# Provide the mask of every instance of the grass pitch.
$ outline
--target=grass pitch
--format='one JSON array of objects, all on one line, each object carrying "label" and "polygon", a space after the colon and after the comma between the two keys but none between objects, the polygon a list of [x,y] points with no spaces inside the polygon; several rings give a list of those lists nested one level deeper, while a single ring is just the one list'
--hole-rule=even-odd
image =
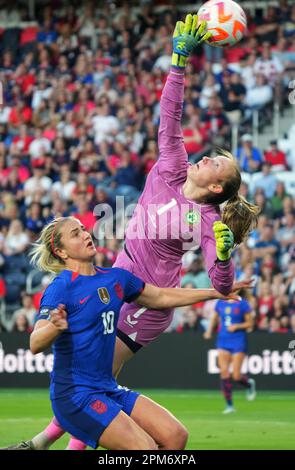
[{"label": "grass pitch", "polygon": [[[272,449],[283,450],[295,450],[295,394],[291,392],[258,392],[255,402],[247,402],[243,392],[235,392],[234,397],[234,405],[238,411],[234,414],[222,415],[224,404],[222,396],[218,391],[186,391],[146,390],[142,392],[167,408],[181,420],[189,430],[190,436],[187,449],[196,450],[250,450],[255,449],[268,450]],[[47,390],[0,390],[0,448],[22,440],[27,440],[45,428],[52,416],[50,403]],[[67,434],[53,445],[51,449],[65,449],[68,439]]]}]

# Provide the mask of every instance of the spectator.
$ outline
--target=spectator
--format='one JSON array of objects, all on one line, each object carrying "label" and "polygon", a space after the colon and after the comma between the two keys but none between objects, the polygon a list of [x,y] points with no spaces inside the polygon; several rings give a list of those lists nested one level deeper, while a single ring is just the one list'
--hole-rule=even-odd
[{"label": "spectator", "polygon": [[213,74],[208,74],[203,84],[199,100],[199,106],[203,109],[207,109],[209,104],[209,100],[217,95],[220,90],[220,84],[217,83]]},{"label": "spectator", "polygon": [[65,164],[61,166],[60,171],[60,181],[56,181],[52,186],[51,191],[52,189],[52,194],[56,193],[64,200],[68,202],[72,201],[73,193],[73,192],[76,187],[76,182],[71,178],[71,174],[69,169],[69,165]]},{"label": "spectator", "polygon": [[214,96],[209,98],[208,103],[208,108],[203,114],[201,118],[201,122],[203,122],[204,126],[207,131],[209,136],[213,139],[216,144],[224,145],[225,140],[228,136],[230,127],[229,122],[227,118],[222,109],[222,105],[218,97]]},{"label": "spectator", "polygon": [[29,238],[27,234],[23,230],[23,226],[20,220],[16,219],[11,222],[9,228],[7,235],[4,242],[4,255],[9,256],[22,253],[26,251],[28,247],[29,243]]},{"label": "spectator", "polygon": [[33,115],[32,110],[26,103],[23,99],[19,99],[14,107],[13,106],[9,115],[8,121],[12,128],[16,131],[16,130],[20,125],[25,124],[30,124]]},{"label": "spectator", "polygon": [[[20,316],[24,316],[28,322],[28,325],[32,327],[34,325],[37,313],[37,311],[33,304],[32,296],[26,293],[25,292],[22,296],[22,307],[14,312],[12,319],[13,323]],[[21,321],[18,322],[21,323]]]},{"label": "spectator", "polygon": [[188,123],[183,127],[184,145],[189,157],[195,154],[199,153],[203,150],[208,139],[208,134],[204,126],[201,122],[200,117],[198,113],[194,111],[194,113],[190,117]]},{"label": "spectator", "polygon": [[42,215],[42,209],[41,204],[37,202],[33,202],[28,208],[26,212],[25,221],[25,226],[28,231],[31,235],[31,239],[32,238],[39,234],[41,231],[45,223],[45,221]]},{"label": "spectator", "polygon": [[270,44],[267,40],[262,45],[261,56],[256,61],[254,67],[254,74],[261,74],[265,76],[270,84],[270,85],[275,86],[278,82],[284,69],[283,65],[277,57],[273,57],[272,54]]},{"label": "spectator", "polygon": [[280,321],[274,317],[270,319],[269,323],[269,327],[268,331],[271,333],[280,333],[287,332],[287,329],[281,327]]},{"label": "spectator", "polygon": [[265,197],[264,190],[260,188],[259,188],[255,191],[254,196],[254,200],[255,204],[259,207],[261,216],[262,215],[264,215],[270,218],[274,217],[273,216],[273,208],[271,204],[270,200]]},{"label": "spectator", "polygon": [[83,195],[80,195],[76,201],[77,212],[74,212],[74,217],[76,217],[84,226],[87,231],[92,232],[94,226],[96,222],[96,219],[92,212],[88,208],[88,204]]},{"label": "spectator", "polygon": [[259,170],[262,163],[262,157],[260,152],[257,148],[253,146],[253,137],[249,134],[244,134],[241,139],[241,147],[239,147],[237,152],[237,156],[240,166],[242,170],[248,173],[254,173]]},{"label": "spectator", "polygon": [[256,242],[255,247],[252,251],[252,254],[257,263],[259,270],[264,258],[268,255],[272,255],[277,263],[280,252],[280,246],[279,242],[275,239],[273,226],[271,224],[267,224],[262,228],[261,233],[260,239]]},{"label": "spectator", "polygon": [[42,131],[40,128],[36,128],[35,131],[35,137],[34,139],[29,146],[29,152],[32,158],[33,159],[37,159],[44,156],[46,153],[50,152],[51,148],[51,145],[49,140],[43,137],[42,136]]},{"label": "spectator", "polygon": [[271,173],[271,163],[265,161],[262,165],[262,173],[260,178],[256,179],[253,188],[254,192],[258,188],[263,190],[266,198],[271,198],[274,196],[276,187],[277,181],[276,177]]},{"label": "spectator", "polygon": [[33,172],[33,176],[28,179],[24,185],[25,201],[26,206],[28,206],[33,202],[40,202],[44,206],[49,204],[51,200],[51,192],[52,180],[48,177],[44,175],[45,165],[44,159],[36,159],[32,164]]},{"label": "spectator", "polygon": [[276,185],[275,192],[271,199],[271,205],[273,209],[273,214],[274,218],[277,218],[280,213],[281,215],[283,208],[283,203],[284,199],[289,195],[286,192],[285,186],[283,182],[279,181],[278,181]]},{"label": "spectator", "polygon": [[114,179],[115,186],[116,190],[116,194],[120,196],[125,196],[127,204],[135,200],[139,197],[138,184],[138,175],[135,167],[131,161],[130,153],[125,149],[121,156],[120,164],[119,165],[115,172]]},{"label": "spectator", "polygon": [[265,162],[269,163],[273,172],[278,171],[284,171],[288,169],[288,167],[285,153],[279,150],[278,148],[278,144],[277,140],[274,140],[270,141],[270,150],[266,151],[264,154],[264,158]]},{"label": "spectator", "polygon": [[183,287],[187,284],[190,283],[193,288],[203,288],[205,289],[210,287],[211,283],[209,278],[204,268],[203,263],[201,258],[196,258],[191,264],[188,269],[181,282],[181,286]]},{"label": "spectator", "polygon": [[267,105],[272,102],[273,96],[273,90],[268,81],[266,77],[262,74],[257,74],[255,77],[255,81],[250,89],[250,86],[247,90],[245,98],[245,105],[252,109],[261,109]]},{"label": "spectator", "polygon": [[288,250],[291,245],[295,245],[295,217],[293,213],[290,213],[285,216],[284,225],[278,230],[277,237],[280,242],[281,247],[283,253]]},{"label": "spectator", "polygon": [[271,313],[273,308],[274,298],[271,292],[271,285],[265,281],[261,284],[260,291],[258,294],[258,307],[257,328],[265,330],[269,322],[269,318],[271,317]]},{"label": "spectator", "polygon": [[25,314],[21,313],[20,313],[14,318],[14,322],[12,326],[12,330],[13,332],[22,333],[31,333],[33,329],[30,325],[28,320]]}]

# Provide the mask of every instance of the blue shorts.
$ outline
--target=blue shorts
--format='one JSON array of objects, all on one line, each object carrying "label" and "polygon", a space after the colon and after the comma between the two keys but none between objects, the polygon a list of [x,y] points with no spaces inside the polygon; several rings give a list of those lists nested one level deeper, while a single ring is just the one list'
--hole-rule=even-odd
[{"label": "blue shorts", "polygon": [[217,341],[216,345],[217,349],[222,349],[227,351],[231,353],[232,354],[243,353],[247,354],[248,349],[247,344],[247,340],[238,340],[234,339],[218,338]]},{"label": "blue shorts", "polygon": [[116,391],[102,393],[92,392],[78,392],[68,397],[64,397],[56,399],[52,399],[52,408],[55,416],[63,429],[81,441],[95,449],[98,445],[100,437],[105,430],[122,409],[129,417],[140,394],[123,387],[118,387]]}]

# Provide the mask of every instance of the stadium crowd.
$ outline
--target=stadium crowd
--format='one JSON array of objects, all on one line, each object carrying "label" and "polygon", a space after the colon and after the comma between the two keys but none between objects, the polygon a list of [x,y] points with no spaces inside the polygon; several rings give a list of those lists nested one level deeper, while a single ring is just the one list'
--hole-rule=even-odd
[{"label": "stadium crowd", "polygon": [[[39,9],[33,22],[26,7],[1,1],[0,20],[1,48],[0,77],[4,90],[4,102],[0,114],[0,331],[31,331],[42,293],[50,281],[50,276],[35,272],[29,262],[30,244],[37,239],[41,229],[55,216],[74,215],[92,232],[100,220],[92,213],[96,204],[108,204],[114,209],[116,196],[124,196],[126,204],[136,201],[144,184],[145,178],[157,158],[157,132],[159,121],[159,101],[169,68],[172,50],[171,37],[176,19],[183,15],[175,6],[157,8],[157,3],[143,0],[133,9],[127,1],[118,8],[112,2],[73,2],[69,7],[58,1]],[[258,109],[266,120],[272,118],[273,103],[277,103],[282,113],[288,104],[288,84],[295,76],[295,6],[281,0],[280,8],[268,7],[266,15],[260,18],[249,15],[249,33],[236,47],[223,50],[205,45],[196,52],[187,68],[183,127],[185,147],[192,162],[213,151],[213,144],[230,149],[232,127],[238,124],[240,131],[240,145],[236,154],[245,178],[240,191],[261,208],[258,227],[252,232],[248,242],[235,250],[234,255],[238,280],[251,276],[257,280],[250,297],[257,330],[273,332],[295,332],[295,193],[290,193],[277,172],[295,172],[295,125],[285,131],[281,141],[271,140],[267,149],[255,148],[251,131],[253,110]],[[214,308],[214,301],[177,310],[171,329],[181,332],[187,329],[205,329]],[[184,258],[182,285],[202,288],[210,285],[199,253],[189,252]],[[97,248],[97,265],[112,266],[123,240],[106,239]]]}]

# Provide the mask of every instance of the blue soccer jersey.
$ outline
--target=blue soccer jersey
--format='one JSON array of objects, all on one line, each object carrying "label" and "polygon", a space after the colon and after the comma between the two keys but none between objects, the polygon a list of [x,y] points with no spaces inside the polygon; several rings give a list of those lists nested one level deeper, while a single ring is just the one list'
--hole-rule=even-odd
[{"label": "blue soccer jersey", "polygon": [[220,326],[218,334],[218,339],[241,340],[246,338],[246,330],[238,330],[234,332],[228,332],[228,326],[244,322],[244,316],[252,310],[248,302],[244,299],[240,301],[233,301],[219,300],[216,305],[215,309],[220,319]]},{"label": "blue soccer jersey", "polygon": [[139,296],[144,288],[144,282],[127,271],[117,268],[96,268],[96,274],[92,276],[86,276],[67,270],[58,275],[48,287],[42,298],[38,319],[50,319],[50,311],[60,304],[64,304],[67,312],[68,328],[56,340],[53,345],[54,361],[54,366],[51,378],[50,395],[52,399],[69,396],[73,393],[95,390],[107,392],[117,390],[117,383],[112,375],[112,367],[116,333],[116,327],[121,306],[125,302],[130,302]]}]

